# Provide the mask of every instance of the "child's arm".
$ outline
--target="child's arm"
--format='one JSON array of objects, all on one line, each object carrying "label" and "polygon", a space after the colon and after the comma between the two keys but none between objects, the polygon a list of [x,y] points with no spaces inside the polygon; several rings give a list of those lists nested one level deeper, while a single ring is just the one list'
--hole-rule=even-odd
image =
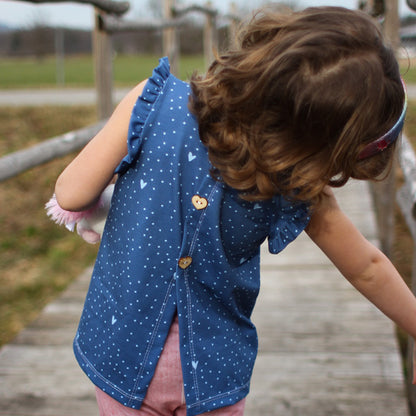
[{"label": "child's arm", "polygon": [[146,81],[143,81],[128,93],[116,108],[109,120],[99,133],[89,142],[79,154],[66,168],[58,178],[55,188],[55,192],[58,203],[64,209],[70,211],[82,211],[95,203],[104,189],[111,181],[115,169],[127,152],[127,140],[129,121],[133,107],[138,97],[142,92]]},{"label": "child's arm", "polygon": [[312,215],[311,221],[306,230],[311,239],[320,247],[350,283],[380,309],[384,313],[414,338],[416,340],[416,299],[399,274],[385,255],[377,248],[365,239],[340,209],[332,192],[329,188],[323,198],[322,204],[318,206]]}]

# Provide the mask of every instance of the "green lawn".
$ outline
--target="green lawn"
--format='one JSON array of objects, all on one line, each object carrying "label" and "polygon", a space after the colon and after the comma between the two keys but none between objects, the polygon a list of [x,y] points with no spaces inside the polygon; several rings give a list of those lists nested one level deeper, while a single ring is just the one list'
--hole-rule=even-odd
[{"label": "green lawn", "polygon": [[[23,88],[36,88],[55,87],[57,83],[57,65],[54,57],[48,57],[41,60],[33,58],[1,58],[0,63],[0,89]],[[114,82],[116,86],[127,86],[134,85],[151,75],[153,69],[158,63],[158,57],[149,55],[117,55],[113,61],[113,68]],[[94,65],[92,56],[75,56],[64,59],[65,87],[90,87],[94,85]],[[187,79],[194,70],[202,71],[204,67],[203,56],[182,56],[179,62],[180,79]]]},{"label": "green lawn", "polygon": [[[34,58],[1,58],[0,63],[0,89],[23,88],[44,88],[57,86],[57,64],[55,59],[52,55],[41,60]],[[148,77],[158,62],[158,56],[148,55],[116,55],[113,61],[113,73],[115,86],[131,86]],[[71,56],[64,59],[65,87],[92,87],[94,83],[94,65],[92,56]],[[203,56],[181,56],[179,66],[179,77],[187,80],[194,70],[204,71],[204,61]],[[411,83],[416,83],[416,66],[413,62],[406,60],[401,60],[401,71],[406,82]]]},{"label": "green lawn", "polygon": [[406,83],[412,84],[416,84],[416,61],[413,59],[401,59],[400,62],[400,69],[402,76],[404,79]]}]

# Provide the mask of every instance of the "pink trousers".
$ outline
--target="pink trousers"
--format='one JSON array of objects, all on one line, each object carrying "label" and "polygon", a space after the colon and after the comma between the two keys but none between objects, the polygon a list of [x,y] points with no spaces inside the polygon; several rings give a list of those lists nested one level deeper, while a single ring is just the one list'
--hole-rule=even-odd
[{"label": "pink trousers", "polygon": [[[132,409],[121,404],[112,398],[101,390],[96,387],[96,395],[100,416],[186,416],[186,410],[179,347],[179,328],[177,317],[172,324],[162,353],[157,365],[154,376],[150,384],[145,398],[140,409]],[[233,405],[202,414],[212,416],[243,416],[245,404],[245,399],[244,399]]]}]

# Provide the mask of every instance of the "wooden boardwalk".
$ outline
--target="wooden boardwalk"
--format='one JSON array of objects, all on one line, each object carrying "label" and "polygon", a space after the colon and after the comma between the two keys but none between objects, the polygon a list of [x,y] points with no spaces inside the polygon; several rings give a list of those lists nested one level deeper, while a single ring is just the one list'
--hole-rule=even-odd
[{"label": "wooden boardwalk", "polygon": [[[320,251],[303,235],[278,256],[264,254],[262,262],[262,288],[254,316],[259,331],[260,347],[251,389],[245,416],[409,416],[399,353],[392,323],[355,291],[339,274]],[[77,365],[72,354],[72,341],[87,288],[90,270],[88,270],[58,299],[46,307],[38,319],[12,342],[0,351],[0,416],[98,416],[92,387]],[[340,203],[346,212],[367,238],[376,242],[375,223],[367,185],[355,182],[337,192]]]}]

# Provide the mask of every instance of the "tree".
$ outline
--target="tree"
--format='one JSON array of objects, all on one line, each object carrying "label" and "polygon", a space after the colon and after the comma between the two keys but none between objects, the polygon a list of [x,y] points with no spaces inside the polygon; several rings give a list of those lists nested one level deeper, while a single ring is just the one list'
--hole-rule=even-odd
[{"label": "tree", "polygon": [[33,22],[29,29],[32,33],[32,36],[30,40],[30,47],[37,59],[42,60],[54,47],[54,38],[53,31],[48,25],[48,16],[37,9],[33,14]]},{"label": "tree", "polygon": [[359,3],[358,8],[361,10],[365,11],[371,15],[372,16],[376,17],[385,15],[386,9],[385,0],[360,0]]}]

